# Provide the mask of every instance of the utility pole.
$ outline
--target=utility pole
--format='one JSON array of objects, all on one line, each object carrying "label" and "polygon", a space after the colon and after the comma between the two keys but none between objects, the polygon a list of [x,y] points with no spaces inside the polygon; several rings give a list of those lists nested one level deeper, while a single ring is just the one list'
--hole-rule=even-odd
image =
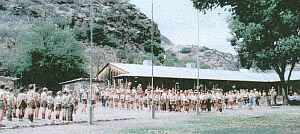
[{"label": "utility pole", "polygon": [[[200,37],[200,24],[199,11],[197,11],[197,19],[198,29],[197,34],[198,32],[197,36],[198,34],[197,39],[197,44],[198,42],[196,54],[197,56],[197,84],[196,88],[198,88],[195,90],[198,90],[198,96],[199,94],[199,90],[200,92],[199,87],[200,87],[199,84],[199,74],[200,76],[199,71],[199,53]],[[199,100],[199,95],[197,98],[196,111],[198,116],[200,114],[199,109],[199,105],[200,101]]]},{"label": "utility pole", "polygon": [[90,109],[89,113],[90,115],[89,122],[92,126],[93,122],[93,113],[92,98],[92,78],[93,80],[92,75],[92,56],[93,50],[92,52],[93,48],[92,50],[93,42],[93,0],[89,0],[89,10],[90,16],[89,14],[90,19],[89,20],[90,36],[90,40],[89,44],[90,50],[90,86],[89,97],[90,101],[89,99]]},{"label": "utility pole", "polygon": [[155,117],[155,113],[154,98],[154,69],[153,71],[154,67],[154,54],[153,49],[154,33],[154,27],[153,12],[153,0],[151,0],[151,12],[152,10],[151,15],[151,21],[152,19],[151,24],[152,29],[151,32],[151,44],[152,60],[152,79],[151,77],[152,81],[151,84],[152,100],[152,119],[156,118]]}]

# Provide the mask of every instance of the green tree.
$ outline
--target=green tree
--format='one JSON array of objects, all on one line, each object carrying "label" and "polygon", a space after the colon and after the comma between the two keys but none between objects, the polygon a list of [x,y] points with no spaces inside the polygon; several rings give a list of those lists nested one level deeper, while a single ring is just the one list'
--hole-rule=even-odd
[{"label": "green tree", "polygon": [[[233,38],[231,41],[233,46],[235,46],[239,56],[240,60],[242,66],[248,68],[253,67],[257,67],[262,70],[274,69],[279,76],[282,85],[282,90],[285,102],[287,93],[284,89],[285,86],[290,79],[295,64],[299,63],[300,57],[300,7],[300,0],[225,0],[192,0],[195,7],[204,12],[209,9],[212,9],[220,6],[221,7],[229,8],[232,13],[232,17],[230,21],[230,29],[232,30]],[[287,78],[285,76],[287,70],[288,72]]]},{"label": "green tree", "polygon": [[30,83],[35,83],[41,86],[45,86],[55,91],[59,90],[59,83],[68,80],[83,76],[83,43],[76,40],[75,35],[72,30],[67,26],[62,27],[53,22],[49,17],[45,19],[38,19],[33,22],[32,26],[26,33],[21,35],[19,39],[17,52],[18,54],[16,57],[19,62],[15,62],[14,65],[17,68],[16,73],[21,79],[23,85],[26,85]]},{"label": "green tree", "polygon": [[183,50],[179,51],[183,54],[187,54],[192,52],[191,48],[187,47],[185,47],[181,49]]}]

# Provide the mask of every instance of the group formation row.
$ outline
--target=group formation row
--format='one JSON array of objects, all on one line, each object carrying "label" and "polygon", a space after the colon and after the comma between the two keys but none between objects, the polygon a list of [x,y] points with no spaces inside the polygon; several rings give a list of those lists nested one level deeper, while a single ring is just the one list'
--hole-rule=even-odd
[{"label": "group formation row", "polygon": [[22,88],[17,92],[13,89],[2,84],[0,86],[0,123],[3,127],[2,121],[5,115],[8,121],[12,121],[12,118],[18,118],[22,122],[26,113],[30,122],[34,122],[32,120],[40,118],[41,113],[41,119],[46,119],[51,120],[52,118],[51,116],[54,111],[56,120],[68,121],[73,121],[73,113],[75,113],[78,108],[78,93],[73,92],[70,90],[66,89],[59,91],[54,96],[53,92],[44,87],[41,92],[37,92],[38,90],[35,84],[31,84],[26,88]]},{"label": "group formation row", "polygon": [[[267,91],[259,91],[255,89],[251,90],[246,89],[234,90],[229,91],[224,93],[222,89],[209,90],[206,92],[200,92],[196,90],[187,90],[161,89],[157,88],[153,91],[149,89],[151,88],[143,89],[140,87],[135,88],[131,89],[130,88],[126,89],[118,88],[120,89],[109,88],[102,90],[96,94],[95,100],[100,100],[103,107],[115,108],[132,109],[138,109],[143,110],[148,109],[155,108],[155,110],[170,111],[177,111],[182,112],[195,111],[198,105],[202,111],[211,111],[211,107],[220,111],[221,111],[225,108],[242,107],[243,105],[252,106],[256,106],[261,104],[272,105],[277,104],[276,100],[277,94],[274,88],[270,89]],[[79,100],[86,104],[88,99],[88,94],[90,93],[87,89],[83,89],[80,93]]]}]

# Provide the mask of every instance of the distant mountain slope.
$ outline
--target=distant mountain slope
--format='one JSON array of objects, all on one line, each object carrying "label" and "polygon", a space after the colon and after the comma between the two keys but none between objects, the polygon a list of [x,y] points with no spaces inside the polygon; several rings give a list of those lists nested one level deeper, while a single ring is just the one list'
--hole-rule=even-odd
[{"label": "distant mountain slope", "polygon": [[[236,56],[233,55],[229,53],[226,53],[222,52],[202,46],[199,49],[199,51],[197,51],[197,46],[191,46],[173,45],[166,45],[162,46],[164,47],[166,51],[170,51],[174,53],[179,60],[185,60],[188,62],[196,63],[197,56],[199,53],[199,58],[200,68],[216,69],[227,70],[238,70],[239,68],[239,64]],[[191,49],[191,52],[187,53],[182,53],[182,49],[184,48]]]},{"label": "distant mountain slope", "polygon": [[[152,22],[147,16],[134,7],[136,6],[125,0],[107,0],[101,1],[94,1],[94,41],[93,40],[95,46],[93,58],[94,62],[93,61],[94,66],[100,67],[109,62],[142,63],[146,54],[150,52],[151,26]],[[24,34],[29,27],[30,29],[32,20],[39,18],[50,17],[54,19],[57,17],[64,19],[57,19],[56,23],[68,23],[69,28],[75,28],[80,35],[78,39],[84,42],[83,46],[87,44],[89,32],[88,26],[89,14],[89,9],[88,0],[0,0],[0,47],[1,51],[0,58],[0,66],[5,62],[7,58],[12,58],[12,50],[16,48],[19,34]],[[163,49],[160,45],[160,32],[158,26],[154,23],[155,26],[154,37],[156,44],[154,48],[156,53],[162,53]],[[86,50],[84,54],[86,58],[85,61],[88,65],[88,50]]]}]

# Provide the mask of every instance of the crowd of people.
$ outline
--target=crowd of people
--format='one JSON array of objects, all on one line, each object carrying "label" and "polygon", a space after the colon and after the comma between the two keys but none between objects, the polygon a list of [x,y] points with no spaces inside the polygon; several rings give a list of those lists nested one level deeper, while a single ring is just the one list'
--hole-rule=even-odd
[{"label": "crowd of people", "polygon": [[23,121],[25,114],[26,113],[30,122],[32,123],[34,119],[44,119],[51,120],[52,113],[55,112],[55,119],[62,121],[73,121],[73,113],[75,113],[78,108],[78,98],[76,93],[71,90],[65,89],[54,94],[45,87],[40,90],[35,84],[31,84],[26,88],[22,88],[17,92],[13,88],[3,85],[5,84],[0,84],[0,126],[5,115],[8,121],[12,121],[12,118],[19,118],[19,121]]},{"label": "crowd of people", "polygon": [[166,111],[174,111],[183,112],[196,111],[198,107],[202,111],[208,111],[216,110],[222,112],[226,108],[231,109],[235,107],[251,106],[252,107],[260,106],[261,104],[265,104],[269,106],[276,104],[277,97],[277,93],[273,87],[267,91],[259,91],[255,89],[250,90],[248,89],[233,90],[226,92],[220,89],[209,90],[205,92],[200,92],[197,90],[188,89],[190,90],[161,89],[157,87],[153,92],[153,94],[149,87],[144,90],[140,85],[136,88],[126,88],[128,89],[120,88],[115,89],[113,88],[108,88],[105,90],[103,90],[99,93],[101,102],[103,107],[107,107],[112,108],[144,110],[155,108],[155,110]]},{"label": "crowd of people", "polygon": [[261,104],[265,104],[271,106],[276,104],[277,93],[273,87],[267,91],[263,90],[250,89],[231,90],[226,92],[221,89],[206,90],[206,92],[191,89],[187,90],[163,89],[157,87],[152,91],[150,88],[142,89],[142,85],[138,85],[136,88],[129,85],[127,88],[100,88],[96,86],[91,90],[87,87],[82,88],[80,91],[74,91],[66,87],[54,94],[45,87],[43,88],[39,88],[34,84],[30,84],[28,87],[19,89],[17,93],[13,88],[8,87],[3,84],[0,84],[0,125],[5,115],[8,121],[12,121],[12,118],[19,118],[19,121],[23,121],[25,114],[28,115],[29,122],[33,122],[34,119],[39,119],[52,120],[52,115],[55,115],[55,121],[73,121],[73,114],[75,114],[78,109],[78,104],[82,105],[81,113],[86,113],[89,103],[94,108],[98,102],[103,107],[118,109],[137,110],[151,110],[152,108],[157,111],[191,112],[198,110],[204,112],[209,112],[213,110],[222,112],[225,109],[240,108],[245,106],[252,107],[261,106]]}]

